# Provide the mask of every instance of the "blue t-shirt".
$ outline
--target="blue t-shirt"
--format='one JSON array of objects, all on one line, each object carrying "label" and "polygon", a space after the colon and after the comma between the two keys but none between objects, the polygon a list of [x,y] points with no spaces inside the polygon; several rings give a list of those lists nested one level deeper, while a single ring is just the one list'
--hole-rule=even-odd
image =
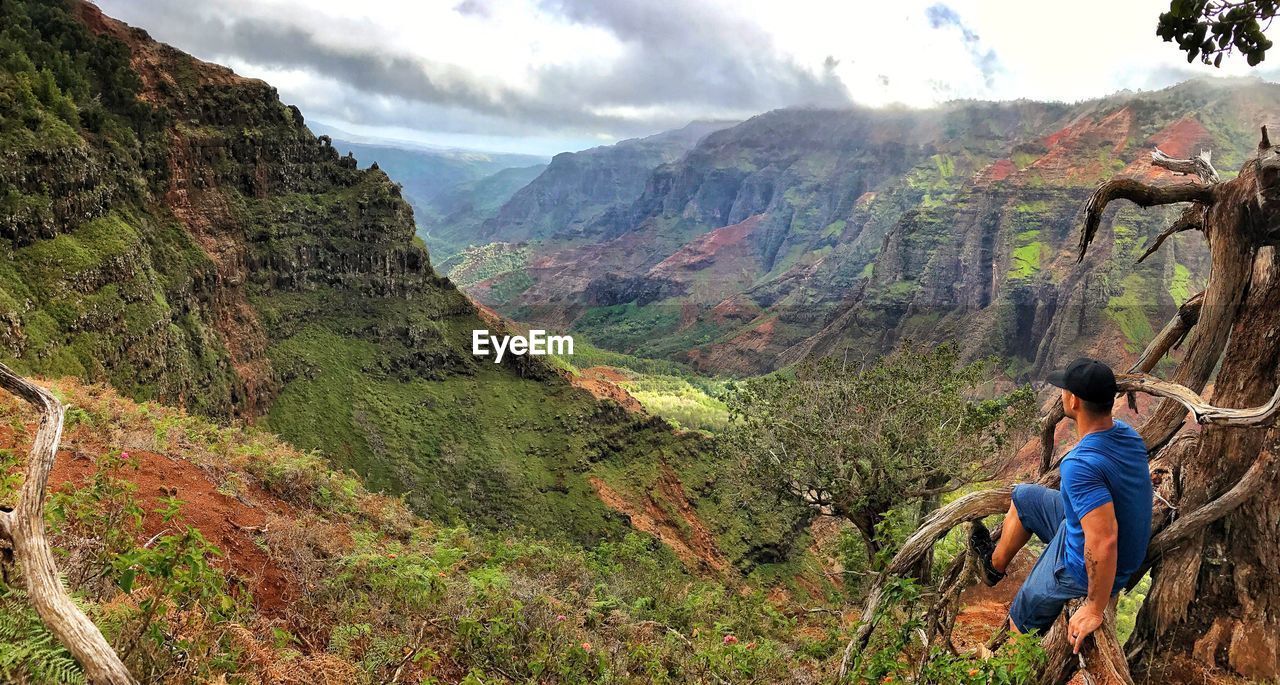
[{"label": "blue t-shirt", "polygon": [[1064,503],[1066,542],[1066,569],[1079,581],[1087,586],[1088,580],[1084,560],[1084,537],[1080,519],[1099,506],[1113,502],[1118,526],[1117,565],[1113,593],[1123,587],[1130,577],[1142,565],[1149,541],[1151,525],[1152,489],[1145,444],[1139,434],[1127,424],[1117,419],[1111,429],[1088,434],[1063,458],[1060,468],[1062,497]]}]

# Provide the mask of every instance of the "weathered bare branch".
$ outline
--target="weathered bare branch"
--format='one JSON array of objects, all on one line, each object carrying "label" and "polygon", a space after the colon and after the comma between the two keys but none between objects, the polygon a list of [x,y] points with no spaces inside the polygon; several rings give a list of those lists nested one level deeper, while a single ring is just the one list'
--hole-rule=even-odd
[{"label": "weathered bare branch", "polygon": [[1234,486],[1221,496],[1189,513],[1180,517],[1153,538],[1148,547],[1148,559],[1159,556],[1180,542],[1194,535],[1212,523],[1227,515],[1246,502],[1259,491],[1259,486],[1268,478],[1273,476],[1276,463],[1274,450],[1264,450],[1255,462]]},{"label": "weathered bare branch", "polygon": [[883,580],[888,577],[901,576],[916,565],[932,548],[935,543],[955,526],[990,515],[1007,511],[1010,502],[1012,486],[980,491],[965,496],[932,512],[903,545],[873,587],[864,606],[863,619],[853,637],[846,646],[840,668],[840,680],[844,679],[853,654],[865,648],[871,636],[872,622],[882,600]]},{"label": "weathered bare branch", "polygon": [[1129,373],[1148,373],[1154,369],[1156,365],[1169,351],[1181,344],[1198,321],[1204,300],[1204,293],[1200,292],[1185,301],[1142,353],[1131,369]]},{"label": "weathered bare branch", "polygon": [[1170,226],[1160,233],[1152,243],[1138,259],[1136,263],[1141,263],[1148,257],[1156,252],[1168,238],[1174,234],[1190,230],[1203,230],[1205,207],[1197,203],[1185,210]]},{"label": "weathered bare branch", "polygon": [[1056,447],[1056,437],[1058,424],[1065,419],[1065,413],[1062,401],[1061,394],[1056,394],[1048,404],[1041,420],[1041,455],[1039,473],[1042,476],[1052,468],[1052,460]]},{"label": "weathered bare branch", "polygon": [[1166,186],[1152,186],[1130,178],[1120,178],[1108,180],[1099,185],[1090,198],[1086,206],[1086,219],[1081,234],[1079,243],[1078,262],[1083,260],[1101,222],[1103,211],[1109,202],[1119,199],[1126,199],[1141,207],[1147,207],[1188,202],[1196,202],[1207,205],[1212,204],[1214,200],[1213,186],[1196,183]]},{"label": "weathered bare branch", "polygon": [[122,685],[135,682],[120,659],[91,620],[72,602],[60,581],[53,554],[45,536],[43,509],[48,479],[54,465],[66,410],[52,394],[15,373],[0,363],[0,386],[34,406],[40,414],[40,423],[31,448],[24,481],[14,512],[5,512],[3,528],[13,547],[16,560],[21,568],[29,598],[42,621],[67,648],[82,666],[89,681],[95,684]]},{"label": "weathered bare branch", "polygon": [[938,586],[941,591],[925,620],[927,635],[926,645],[932,644],[936,637],[945,636],[947,643],[947,648],[954,653],[958,652],[950,638],[961,595],[968,585],[964,577],[974,571],[969,566],[974,563],[973,555],[961,550],[943,573]]},{"label": "weathered bare branch", "polygon": [[1182,174],[1195,174],[1203,184],[1215,184],[1220,182],[1220,177],[1211,162],[1211,150],[1202,150],[1196,157],[1188,158],[1172,158],[1158,148],[1154,148],[1151,154],[1153,166],[1159,167]]},{"label": "weathered bare branch", "polygon": [[1121,374],[1116,378],[1121,391],[1139,391],[1155,396],[1174,400],[1183,405],[1193,416],[1198,423],[1237,427],[1265,427],[1271,425],[1280,411],[1280,385],[1275,391],[1268,402],[1260,406],[1247,408],[1224,408],[1210,405],[1197,393],[1184,386],[1156,378],[1147,374]]}]

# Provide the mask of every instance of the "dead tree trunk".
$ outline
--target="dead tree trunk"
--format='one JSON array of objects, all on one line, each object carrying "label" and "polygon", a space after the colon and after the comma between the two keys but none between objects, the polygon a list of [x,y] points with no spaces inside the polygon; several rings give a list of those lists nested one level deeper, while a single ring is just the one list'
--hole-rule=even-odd
[{"label": "dead tree trunk", "polygon": [[[1198,177],[1200,182],[1155,188],[1127,178],[1103,182],[1088,203],[1080,244],[1081,260],[1095,236],[1108,201],[1125,198],[1143,207],[1184,202],[1194,203],[1152,244],[1149,255],[1172,233],[1193,229],[1202,231],[1210,247],[1211,265],[1206,291],[1187,303],[1142,354],[1132,373],[1119,378],[1122,392],[1146,392],[1163,399],[1139,428],[1152,453],[1152,470],[1165,501],[1154,504],[1153,539],[1146,558],[1154,581],[1127,649],[1129,666],[1109,631],[1096,637],[1089,672],[1106,681],[1128,682],[1130,665],[1164,683],[1177,677],[1165,669],[1170,663],[1196,663],[1260,680],[1280,679],[1280,479],[1274,454],[1280,450],[1280,429],[1272,428],[1280,411],[1280,266],[1275,247],[1280,241],[1280,148],[1272,148],[1264,127],[1257,155],[1245,163],[1237,178],[1221,183],[1206,153],[1193,160],[1173,160],[1156,151],[1152,164]],[[905,544],[884,575],[905,573],[951,527],[1003,510],[1008,504],[1008,488],[972,494],[936,511]],[[946,613],[955,611],[956,586],[972,581],[960,561],[949,571],[930,625],[950,626]],[[1060,404],[1050,403],[1042,420],[1042,483],[1056,484],[1052,434],[1062,415]],[[1078,663],[1063,656],[1062,631],[1051,631],[1044,640],[1052,661],[1041,682],[1060,683],[1068,679]],[[1168,382],[1147,375],[1157,361],[1190,333],[1188,346]],[[846,648],[841,677],[852,653],[866,645],[872,627],[863,624]],[[879,583],[870,594],[864,615],[873,615],[881,596]],[[1213,378],[1211,402],[1200,396]],[[1189,412],[1201,427],[1199,432],[1185,421]]]},{"label": "dead tree trunk", "polygon": [[[1217,366],[1212,401],[1219,407],[1273,406],[1269,412],[1238,422],[1210,422],[1197,437],[1180,424],[1186,413],[1166,400],[1141,427],[1145,439],[1158,442],[1178,429],[1188,436],[1183,448],[1166,460],[1175,510],[1168,528],[1157,534],[1149,554],[1153,584],[1128,647],[1136,670],[1158,675],[1175,661],[1197,662],[1208,668],[1223,668],[1249,678],[1270,680],[1280,676],[1280,488],[1269,449],[1280,435],[1272,428],[1280,374],[1280,268],[1274,247],[1280,224],[1280,158],[1264,130],[1257,157],[1245,163],[1236,179],[1214,186],[1213,198],[1205,208],[1201,227],[1212,253],[1209,281],[1189,352],[1175,371],[1174,380],[1200,390]],[[1176,531],[1180,541],[1171,543],[1167,538]]]},{"label": "dead tree trunk", "polygon": [[[1197,447],[1172,468],[1175,503],[1185,517],[1221,499],[1251,471],[1254,475],[1236,506],[1170,550],[1154,557],[1152,589],[1142,610],[1130,648],[1141,649],[1135,668],[1156,672],[1176,654],[1212,666],[1226,668],[1245,677],[1268,680],[1280,677],[1280,484],[1268,451],[1280,437],[1278,431],[1207,425],[1199,438]],[[1258,251],[1248,288],[1248,296],[1235,322],[1213,390],[1215,404],[1235,407],[1259,404],[1277,387],[1277,366],[1280,362],[1280,268],[1272,248]]]},{"label": "dead tree trunk", "polygon": [[40,414],[40,422],[30,453],[25,476],[16,507],[11,511],[0,511],[0,540],[11,545],[25,584],[28,596],[41,620],[81,664],[89,681],[94,684],[125,685],[135,682],[115,652],[92,621],[74,604],[61,583],[52,552],[45,536],[43,510],[48,478],[53,467],[63,427],[65,409],[53,395],[0,364],[0,386],[34,406]]}]

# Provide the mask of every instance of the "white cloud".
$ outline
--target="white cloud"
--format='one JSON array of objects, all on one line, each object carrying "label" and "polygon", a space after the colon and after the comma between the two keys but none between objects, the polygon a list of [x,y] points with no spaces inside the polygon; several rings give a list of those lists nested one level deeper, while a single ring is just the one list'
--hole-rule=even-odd
[{"label": "white cloud", "polygon": [[100,0],[104,10],[192,53],[272,82],[307,114],[334,124],[414,131],[417,138],[483,139],[493,146],[579,146],[671,128],[697,118],[741,118],[771,108],[800,104],[931,105],[955,98],[1080,100],[1124,89],[1163,87],[1193,74],[1248,74],[1242,60],[1228,61],[1222,70],[1187,63],[1176,47],[1155,37],[1156,17],[1168,6],[1164,0],[1081,0],[1067,4],[1005,0],[898,0],[892,3],[836,0],[337,0],[209,0],[199,3],[173,3],[166,0]]}]

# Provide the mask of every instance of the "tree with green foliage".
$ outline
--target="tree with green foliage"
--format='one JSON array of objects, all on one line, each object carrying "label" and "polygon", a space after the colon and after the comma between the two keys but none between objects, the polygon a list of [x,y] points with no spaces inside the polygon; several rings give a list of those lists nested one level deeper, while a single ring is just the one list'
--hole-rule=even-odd
[{"label": "tree with green foliage", "polygon": [[1028,387],[984,400],[980,392],[990,380],[991,362],[962,363],[957,348],[950,344],[932,348],[907,344],[872,364],[858,364],[832,357],[802,363],[791,372],[745,381],[729,396],[730,424],[725,437],[726,445],[746,461],[745,474],[819,510],[848,520],[859,530],[873,559],[883,543],[876,532],[895,507],[928,501],[968,484],[992,478],[1004,446],[1016,444],[1022,429],[1030,427],[1035,408],[1035,395]]},{"label": "tree with green foliage", "polygon": [[1175,42],[1187,55],[1187,61],[1192,63],[1198,56],[1203,63],[1219,67],[1225,56],[1237,51],[1244,56],[1251,67],[1263,61],[1266,52],[1272,45],[1265,32],[1280,9],[1280,0],[1172,0],[1169,11],[1159,15],[1157,34],[1167,42]]}]

